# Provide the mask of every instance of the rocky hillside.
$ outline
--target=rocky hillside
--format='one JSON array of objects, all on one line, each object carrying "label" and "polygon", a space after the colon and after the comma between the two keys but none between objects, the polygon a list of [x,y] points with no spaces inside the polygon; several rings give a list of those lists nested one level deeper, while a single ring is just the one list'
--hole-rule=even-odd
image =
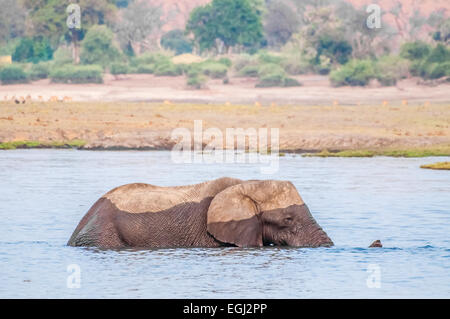
[{"label": "rocky hillside", "polygon": [[[388,24],[398,31],[398,36],[407,40],[412,32],[416,37],[422,34],[426,34],[430,31],[428,26],[420,27],[418,31],[410,32],[413,27],[412,22],[417,20],[419,13],[421,17],[428,18],[432,12],[442,11],[446,16],[450,15],[450,0],[357,0],[346,0],[358,8],[362,8],[368,4],[375,3],[379,5],[384,13],[383,22]],[[173,29],[183,29],[191,11],[197,6],[206,4],[212,0],[145,0],[153,4],[158,4],[162,6],[164,11],[167,22],[164,27],[163,31],[166,32]],[[289,2],[290,0],[282,0]]]}]

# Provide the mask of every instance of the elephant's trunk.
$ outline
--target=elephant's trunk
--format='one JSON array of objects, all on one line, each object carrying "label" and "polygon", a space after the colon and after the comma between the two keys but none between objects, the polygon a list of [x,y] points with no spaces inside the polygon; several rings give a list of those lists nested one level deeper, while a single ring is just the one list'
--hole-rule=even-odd
[{"label": "elephant's trunk", "polygon": [[298,237],[294,238],[294,242],[293,246],[308,247],[330,247],[334,245],[334,244],[323,229],[315,222],[310,225],[300,230],[300,233]]}]

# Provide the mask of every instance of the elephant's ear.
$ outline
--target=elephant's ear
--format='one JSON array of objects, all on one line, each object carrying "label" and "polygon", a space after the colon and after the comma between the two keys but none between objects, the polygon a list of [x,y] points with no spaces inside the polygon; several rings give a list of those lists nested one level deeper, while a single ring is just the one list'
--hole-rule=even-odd
[{"label": "elephant's ear", "polygon": [[251,181],[229,187],[216,195],[212,201],[208,210],[207,217],[207,231],[219,241],[236,245],[240,247],[257,246],[263,246],[262,229],[262,224],[259,214],[264,211],[287,207],[293,204],[303,204],[303,201],[293,185],[290,182],[266,180],[268,181]]}]

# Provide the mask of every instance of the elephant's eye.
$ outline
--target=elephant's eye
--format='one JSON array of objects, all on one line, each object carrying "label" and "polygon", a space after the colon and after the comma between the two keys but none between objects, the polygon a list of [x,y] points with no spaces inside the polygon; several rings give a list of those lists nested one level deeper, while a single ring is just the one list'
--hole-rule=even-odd
[{"label": "elephant's eye", "polygon": [[291,217],[286,217],[284,220],[285,223],[291,223],[293,220],[293,218]]}]

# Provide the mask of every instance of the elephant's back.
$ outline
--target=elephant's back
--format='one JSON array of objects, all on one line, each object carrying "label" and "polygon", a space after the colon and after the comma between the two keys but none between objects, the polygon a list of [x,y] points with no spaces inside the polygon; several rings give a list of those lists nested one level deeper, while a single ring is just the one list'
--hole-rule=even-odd
[{"label": "elephant's back", "polygon": [[118,210],[132,214],[153,213],[164,211],[183,204],[194,203],[199,203],[206,198],[211,198],[224,189],[241,181],[236,179],[228,178],[221,178],[216,180],[203,183],[184,186],[165,187],[142,183],[138,183],[128,184],[115,188],[101,197],[108,199]]}]

